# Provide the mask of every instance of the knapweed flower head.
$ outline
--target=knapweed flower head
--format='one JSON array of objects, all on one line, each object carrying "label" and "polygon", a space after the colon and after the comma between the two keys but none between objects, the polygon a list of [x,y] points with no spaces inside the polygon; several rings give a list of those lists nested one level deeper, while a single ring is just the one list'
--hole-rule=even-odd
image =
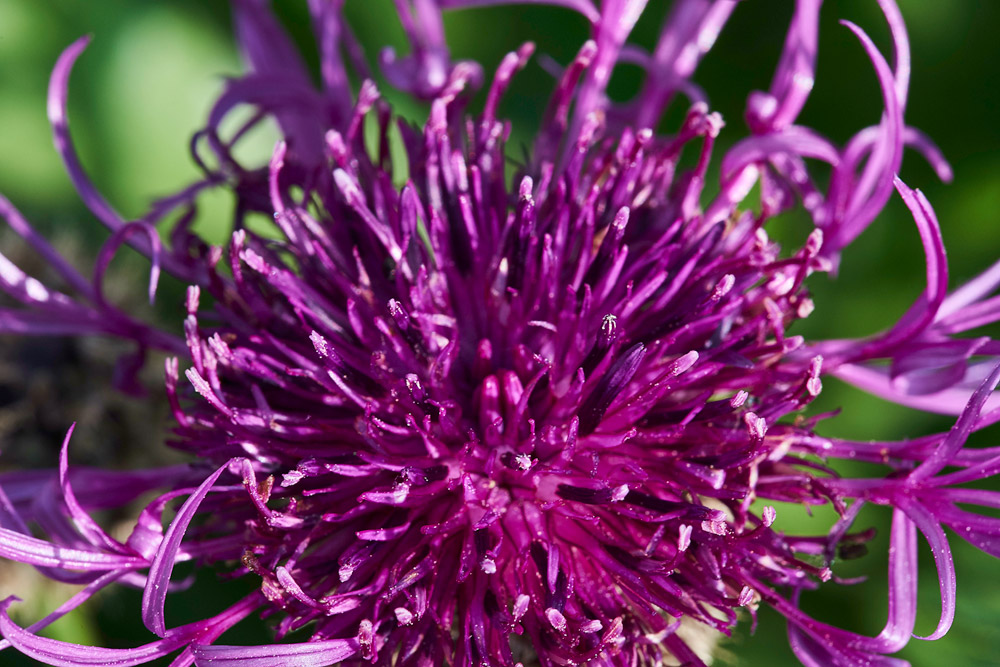
[{"label": "knapweed flower head", "polygon": [[[48,106],[57,148],[85,204],[112,231],[90,280],[79,273],[3,199],[4,218],[56,271],[72,292],[59,293],[0,259],[2,289],[23,305],[0,310],[0,330],[13,333],[115,336],[133,343],[118,368],[125,387],[149,350],[167,351],[166,386],[175,422],[169,444],[191,455],[189,464],[127,473],[72,468],[67,435],[56,471],[0,475],[0,555],[85,587],[64,605],[26,629],[0,608],[4,644],[53,665],[138,664],[175,654],[172,665],[704,665],[712,658],[690,638],[698,625],[725,634],[766,604],[787,617],[791,647],[806,665],[896,665],[916,621],[918,536],[930,543],[940,582],[941,616],[931,639],[945,635],[954,616],[956,579],[944,525],[985,552],[1000,556],[1000,521],[957,506],[1000,507],[1000,494],[968,486],[1000,471],[1000,450],[966,448],[968,434],[997,420],[998,342],[962,334],[999,319],[1000,263],[950,294],[938,223],[927,199],[896,178],[906,145],[923,154],[945,180],[950,169],[929,139],[904,123],[909,71],[909,41],[893,0],[879,0],[894,43],[887,59],[858,26],[848,23],[881,89],[882,116],[841,147],[795,122],[813,86],[820,2],[798,0],[771,88],[749,94],[745,118],[750,133],[718,159],[712,150],[725,124],[690,77],[733,11],[750,11],[727,0],[677,0],[649,53],[627,42],[646,0],[536,0],[584,15],[593,35],[562,68],[528,156],[513,163],[504,145],[512,129],[497,113],[510,80],[533,58],[532,44],[519,45],[495,67],[450,59],[441,12],[500,0],[396,0],[411,52],[383,51],[378,62],[387,84],[430,103],[422,128],[393,116],[335,0],[308,1],[319,54],[319,89],[265,0],[233,0],[233,17],[250,72],[229,82],[192,146],[205,178],[126,222],[91,184],[73,150],[65,112],[69,72],[88,42],[83,38],[64,51],[52,74]],[[841,254],[897,192],[911,212],[926,255],[926,288],[895,326],[860,340],[805,341],[794,329],[815,308],[805,287],[811,273],[835,271]],[[837,562],[871,537],[850,527],[865,504],[884,505],[892,514],[887,623],[872,638],[827,625],[801,611],[799,598],[835,576]],[[831,374],[893,401],[958,417],[950,432],[896,442],[860,442],[819,437],[805,409]],[[113,582],[142,588],[142,621],[157,638],[133,649],[85,648],[35,634]],[[151,258],[150,299],[161,270],[189,284],[180,336],[135,319],[103,298],[103,270],[124,243]],[[182,560],[254,582],[253,592],[197,622],[174,627],[163,611],[169,593],[185,585],[172,571]],[[234,230],[224,247],[210,245],[191,230],[200,191],[222,187],[236,197]],[[842,518],[826,532],[801,538],[785,535],[771,502],[832,506]],[[248,129],[270,117],[284,135],[267,165],[243,164],[234,153]],[[768,221],[799,205],[814,225],[801,247],[781,248],[767,236]],[[91,518],[92,510],[125,505],[156,489],[128,537],[120,540]],[[612,71],[622,61],[643,67],[645,84],[630,104],[612,104],[605,93]],[[252,614],[270,619],[274,642],[249,647],[216,643],[226,630]],[[669,103],[690,105],[685,120],[667,136],[653,131]],[[845,479],[836,459],[875,463],[882,475]],[[229,133],[224,120],[248,105],[257,112]],[[711,160],[722,160],[718,186],[705,186]],[[478,86],[487,90],[482,111],[468,110]]]}]

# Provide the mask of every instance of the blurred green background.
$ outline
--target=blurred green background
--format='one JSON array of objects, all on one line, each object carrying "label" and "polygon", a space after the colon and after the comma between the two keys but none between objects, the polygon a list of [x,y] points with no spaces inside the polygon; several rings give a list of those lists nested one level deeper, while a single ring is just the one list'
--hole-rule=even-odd
[{"label": "blurred green background", "polygon": [[[91,176],[112,203],[127,216],[138,216],[153,198],[173,192],[198,176],[188,154],[188,137],[201,126],[225,75],[241,71],[230,30],[228,6],[220,0],[176,0],[151,4],[121,0],[0,0],[0,190],[40,227],[95,249],[105,237],[102,227],[81,206],[53,149],[45,114],[45,93],[49,72],[60,51],[83,33],[95,36],[73,74],[69,110],[74,139]],[[900,0],[914,54],[907,122],[934,137],[955,168],[955,183],[943,186],[916,153],[906,155],[902,176],[912,186],[922,188],[938,212],[948,250],[954,285],[994,262],[1000,250],[996,211],[1000,210],[1000,44],[1000,2]],[[894,197],[884,213],[846,254],[836,282],[819,275],[811,283],[818,309],[796,332],[814,338],[865,335],[890,325],[923,289],[923,258],[917,234],[902,204]],[[824,5],[816,88],[800,120],[841,144],[860,128],[878,121],[881,104],[876,79],[858,42],[836,19],[848,18],[868,31],[886,54],[891,53],[888,32],[874,0],[847,0]],[[739,7],[695,76],[728,123],[720,139],[721,149],[746,135],[741,116],[748,91],[767,88],[792,10],[791,2],[750,1]],[[1000,564],[951,536],[959,578],[959,605],[954,629],[937,643],[914,640],[901,655],[916,665],[1000,665]],[[526,40],[536,41],[538,52],[564,64],[588,35],[584,21],[570,12],[542,7],[505,7],[453,12],[446,20],[449,42],[455,55],[477,59],[490,72],[504,53]],[[806,608],[820,618],[860,632],[877,633],[885,620],[887,509],[875,508],[863,513],[856,527],[877,526],[881,532],[866,558],[844,564],[841,576],[871,575],[867,583],[851,587],[828,586],[805,599]],[[950,421],[893,406],[828,380],[816,410],[843,408],[843,414],[822,424],[823,434],[868,439],[911,437],[950,427]],[[139,594],[118,592],[97,597],[86,614],[76,614],[52,628],[52,637],[88,643],[127,647],[152,640],[138,619]],[[782,619],[764,609],[755,636],[746,623],[726,646],[729,665],[798,665],[788,648]],[[514,147],[530,139],[553,82],[535,60],[516,80],[501,109],[515,126]],[[346,9],[371,60],[385,43],[406,50],[389,0],[350,0]],[[919,633],[930,633],[938,617],[937,582],[929,552],[922,546]],[[831,513],[820,511],[811,519],[793,508],[779,507],[778,526],[791,533],[824,531]],[[208,235],[222,234],[230,220],[229,200],[221,193],[205,200],[200,226]],[[277,0],[280,13],[301,42],[312,45],[302,1]],[[21,608],[20,622],[28,623],[59,603],[62,592],[43,587]],[[650,48],[669,3],[653,0],[633,39]],[[626,100],[639,86],[637,72],[624,67],[612,81],[612,96]],[[800,215],[777,220],[769,230],[778,238],[801,238],[807,226]],[[204,598],[177,602],[169,611],[173,622],[199,618]],[[40,584],[21,574],[0,576],[0,595]],[[239,593],[206,577],[198,585],[212,586],[212,611]],[[424,110],[382,87],[399,112],[419,118]],[[685,110],[679,103],[668,114],[661,129],[673,128]],[[274,137],[263,131],[256,141],[263,157],[270,149]],[[0,658],[3,665],[34,664],[7,651]],[[253,627],[230,641],[259,642]],[[166,285],[161,302],[181,292]],[[994,432],[986,431],[976,442],[991,442]]]}]

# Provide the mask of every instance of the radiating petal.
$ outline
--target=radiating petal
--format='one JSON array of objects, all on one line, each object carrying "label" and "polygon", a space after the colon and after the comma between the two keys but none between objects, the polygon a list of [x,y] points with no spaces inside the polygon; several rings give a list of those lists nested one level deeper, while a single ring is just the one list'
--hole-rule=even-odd
[{"label": "radiating petal", "polygon": [[153,632],[162,638],[166,633],[164,614],[164,608],[170,577],[187,528],[195,516],[201,503],[217,480],[236,460],[232,460],[221,466],[196,488],[180,508],[170,524],[150,565],[146,585],[143,591],[142,610],[143,623]]},{"label": "radiating petal", "polygon": [[197,667],[272,667],[279,664],[291,667],[324,667],[356,655],[360,649],[360,644],[357,638],[324,640],[297,644],[277,644],[254,646],[197,645],[191,647]]}]

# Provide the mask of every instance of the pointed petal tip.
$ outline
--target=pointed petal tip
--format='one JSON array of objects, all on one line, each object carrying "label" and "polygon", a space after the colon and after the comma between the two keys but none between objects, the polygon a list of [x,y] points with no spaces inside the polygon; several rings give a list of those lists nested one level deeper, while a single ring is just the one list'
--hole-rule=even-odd
[{"label": "pointed petal tip", "polygon": [[77,59],[90,43],[93,35],[85,34],[65,48],[58,58],[51,74],[48,92],[47,111],[50,123],[54,125],[66,123],[66,101],[69,77],[73,66]]}]

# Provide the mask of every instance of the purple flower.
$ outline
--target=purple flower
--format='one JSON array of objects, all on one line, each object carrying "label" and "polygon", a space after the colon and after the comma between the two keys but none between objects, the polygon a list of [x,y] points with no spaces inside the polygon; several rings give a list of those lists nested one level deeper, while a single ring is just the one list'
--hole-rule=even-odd
[{"label": "purple flower", "polygon": [[[950,294],[941,231],[928,201],[897,178],[905,145],[919,150],[945,180],[950,168],[928,138],[904,123],[910,57],[902,19],[892,0],[879,1],[895,43],[892,68],[860,27],[845,22],[870,60],[882,94],[882,118],[840,147],[795,122],[813,84],[820,2],[799,0],[770,90],[750,93],[745,117],[751,133],[722,156],[718,194],[705,194],[706,175],[723,121],[690,78],[737,3],[681,0],[673,5],[651,54],[627,43],[645,0],[537,0],[577,11],[593,24],[593,37],[563,69],[528,157],[510,178],[505,143],[511,128],[496,112],[507,85],[533,54],[529,43],[508,54],[489,78],[475,62],[451,62],[440,12],[502,0],[397,0],[411,54],[381,53],[387,82],[431,103],[423,129],[396,118],[380,96],[337,2],[309,1],[323,79],[319,90],[264,0],[233,0],[236,29],[250,72],[230,81],[193,144],[204,178],[129,223],[95,190],[74,153],[65,113],[67,78],[87,39],[71,44],[53,70],[48,105],[57,147],[84,202],[111,232],[91,281],[79,274],[2,198],[0,212],[73,291],[57,293],[0,257],[0,286],[24,307],[0,309],[0,331],[30,334],[111,335],[133,343],[119,370],[126,387],[149,350],[166,350],[166,387],[176,424],[169,443],[192,456],[189,465],[122,473],[69,467],[68,434],[55,472],[0,475],[0,556],[34,565],[51,578],[85,585],[69,602],[24,630],[0,607],[4,644],[53,665],[138,664],[175,653],[174,665],[309,665],[656,664],[666,656],[697,666],[710,659],[689,633],[697,625],[725,634],[764,603],[787,617],[791,646],[805,665],[892,665],[915,629],[918,533],[931,545],[940,582],[942,618],[929,639],[945,635],[954,616],[956,575],[943,525],[989,554],[1000,556],[1000,521],[957,506],[1000,507],[1000,494],[967,486],[1000,472],[1000,449],[965,447],[968,434],[998,420],[996,340],[959,336],[999,318],[1000,263]],[[926,254],[927,289],[894,327],[862,340],[806,341],[794,329],[814,309],[805,285],[811,273],[835,271],[841,253],[875,218],[895,189],[911,211]],[[871,537],[847,532],[866,503],[892,508],[888,621],[878,637],[863,636],[816,621],[799,608],[800,597],[833,577],[838,559]],[[951,432],[896,442],[857,442],[819,437],[805,411],[830,374],[899,403],[958,416]],[[42,638],[36,632],[114,582],[143,588],[142,619],[157,639],[135,649],[90,648]],[[126,242],[151,259],[150,299],[161,270],[189,283],[182,338],[138,320],[102,298],[103,269]],[[195,623],[171,627],[163,609],[176,563],[188,561],[260,584],[242,600]],[[225,188],[236,197],[235,227],[226,247],[209,246],[190,229],[195,196],[205,188]],[[811,537],[787,537],[771,501],[833,506],[842,518],[828,531]],[[245,133],[264,118],[276,119],[284,137],[266,166],[242,164],[233,153]],[[815,227],[800,248],[780,248],[765,232],[768,221],[794,205],[806,208]],[[126,505],[151,489],[160,490],[124,541],[109,534],[89,512]],[[213,643],[223,632],[253,613],[272,619],[275,642],[242,648]],[[645,85],[632,104],[614,106],[604,95],[613,67],[624,60],[645,68]],[[669,137],[649,130],[679,94],[691,101],[687,118]],[[845,479],[836,458],[879,463],[883,476]],[[233,134],[220,127],[241,104],[260,110]],[[489,81],[483,111],[466,110],[474,88]],[[163,242],[153,223],[180,215]],[[261,213],[275,223],[266,235],[248,222]],[[827,163],[827,182],[812,177],[813,161]],[[377,126],[375,145],[365,144],[364,123]],[[304,628],[309,642],[280,641]],[[405,165],[390,149],[398,131]],[[164,528],[164,510],[183,500]]]}]

